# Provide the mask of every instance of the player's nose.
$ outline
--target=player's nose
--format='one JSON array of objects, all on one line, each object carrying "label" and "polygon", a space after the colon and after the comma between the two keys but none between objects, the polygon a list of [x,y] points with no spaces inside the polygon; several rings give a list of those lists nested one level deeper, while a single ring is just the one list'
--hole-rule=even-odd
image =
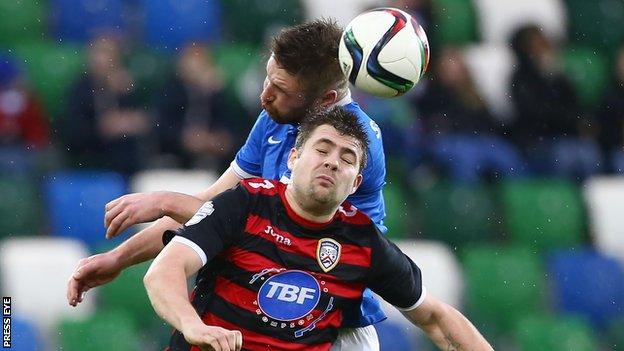
[{"label": "player's nose", "polygon": [[275,98],[268,88],[265,88],[260,95],[260,99],[262,103],[269,103],[273,101],[274,101]]},{"label": "player's nose", "polygon": [[327,168],[332,170],[336,170],[338,168],[339,162],[336,160],[332,158],[327,158],[324,162],[324,166]]}]

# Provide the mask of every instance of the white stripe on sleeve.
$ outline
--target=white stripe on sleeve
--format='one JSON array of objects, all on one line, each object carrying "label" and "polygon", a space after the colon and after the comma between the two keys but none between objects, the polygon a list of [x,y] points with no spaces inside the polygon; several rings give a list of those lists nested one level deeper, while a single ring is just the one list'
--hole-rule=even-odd
[{"label": "white stripe on sleeve", "polygon": [[421,295],[417,302],[415,303],[411,306],[406,308],[402,308],[395,306],[399,311],[406,312],[412,310],[416,308],[422,304],[427,294],[427,291],[425,286],[423,286]]},{"label": "white stripe on sleeve", "polygon": [[237,176],[241,179],[245,179],[254,178],[258,176],[245,172],[236,162],[236,160],[232,160],[231,165],[232,169]]},{"label": "white stripe on sleeve", "polygon": [[198,255],[202,262],[202,265],[206,265],[207,261],[207,257],[205,253],[197,244],[190,240],[184,237],[177,235],[170,241],[174,241],[185,245],[189,247],[195,251]]}]

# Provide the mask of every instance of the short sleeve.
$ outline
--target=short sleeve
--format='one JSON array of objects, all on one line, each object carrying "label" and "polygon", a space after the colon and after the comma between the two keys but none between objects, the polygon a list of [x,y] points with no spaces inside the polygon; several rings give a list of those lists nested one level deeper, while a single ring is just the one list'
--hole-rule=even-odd
[{"label": "short sleeve", "polygon": [[426,292],[422,284],[422,278],[420,268],[394,244],[387,239],[376,229],[377,234],[375,238],[376,243],[372,248],[372,261],[371,265],[372,269],[367,286],[385,300],[399,309],[405,311],[418,307],[424,299]]},{"label": "short sleeve", "polygon": [[188,246],[197,252],[204,265],[226,248],[241,239],[250,194],[240,185],[224,192],[202,206],[198,211],[184,227],[176,231],[166,231],[163,236],[163,241],[166,245],[170,241],[176,241]]},{"label": "short sleeve", "polygon": [[267,113],[264,110],[259,116],[254,125],[244,144],[238,152],[232,165],[235,172],[241,179],[245,179],[260,176],[262,175],[262,144],[266,131],[266,124],[268,117]]}]

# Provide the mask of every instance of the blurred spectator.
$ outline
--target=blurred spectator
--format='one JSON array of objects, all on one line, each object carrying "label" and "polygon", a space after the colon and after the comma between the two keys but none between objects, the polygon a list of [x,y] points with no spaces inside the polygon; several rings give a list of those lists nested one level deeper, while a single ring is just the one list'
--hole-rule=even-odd
[{"label": "blurred spectator", "polygon": [[78,162],[89,167],[100,167],[109,168],[128,175],[133,173],[142,167],[144,158],[142,147],[149,134],[151,121],[136,96],[138,90],[130,73],[123,65],[119,38],[102,36],[89,43],[88,72],[73,88],[69,99],[67,127],[69,151],[78,157]]},{"label": "blurred spectator", "polygon": [[539,27],[531,24],[521,28],[513,35],[511,43],[517,57],[518,66],[512,77],[512,98],[516,114],[514,135],[518,143],[524,150],[533,168],[538,174],[583,178],[600,171],[601,155],[595,137],[596,132],[591,123],[581,112],[575,92],[568,78],[562,73],[556,47],[544,34]]},{"label": "blurred spectator", "polygon": [[0,173],[23,174],[29,174],[33,168],[36,161],[36,154],[31,150],[43,150],[48,146],[49,138],[49,130],[48,121],[36,97],[27,89],[25,80],[19,68],[9,56],[0,56]]},{"label": "blurred spectator", "polygon": [[27,90],[22,73],[10,57],[0,57],[0,145],[4,147],[7,146],[14,146],[30,148],[42,148],[46,146],[49,140],[49,129],[47,119],[33,93]]},{"label": "blurred spectator", "polygon": [[176,74],[172,76],[166,85],[159,105],[159,124],[158,133],[161,152],[174,155],[184,167],[225,168],[233,158],[235,149],[240,143],[238,130],[240,117],[233,110],[229,109],[221,73],[215,64],[209,47],[202,44],[189,44],[184,49],[178,59],[176,67]]},{"label": "blurred spectator", "polygon": [[522,175],[523,164],[520,154],[513,145],[500,136],[505,129],[492,114],[481,97],[467,68],[461,52],[452,46],[442,49],[433,65],[432,78],[425,93],[415,100],[420,114],[428,148],[428,154],[434,164],[446,170],[454,180],[469,182],[477,181],[482,175],[507,176]]},{"label": "blurred spectator", "polygon": [[622,46],[617,56],[614,69],[614,79],[608,87],[606,91],[597,115],[600,125],[601,130],[600,141],[604,155],[609,155],[610,161],[610,165],[615,172],[620,173],[624,173],[624,46]]}]

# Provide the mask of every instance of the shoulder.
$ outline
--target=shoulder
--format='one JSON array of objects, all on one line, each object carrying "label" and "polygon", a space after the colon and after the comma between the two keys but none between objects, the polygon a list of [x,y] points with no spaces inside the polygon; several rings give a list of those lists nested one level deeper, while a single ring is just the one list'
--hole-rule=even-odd
[{"label": "shoulder", "polygon": [[346,110],[356,115],[359,121],[364,128],[369,138],[370,143],[368,147],[372,150],[378,147],[381,147],[381,141],[382,139],[381,130],[375,121],[367,114],[363,111],[357,102],[354,101],[344,106]]},{"label": "shoulder", "polygon": [[372,230],[375,226],[374,222],[370,218],[370,217],[349,202],[345,201],[339,206],[337,215],[340,220],[345,223],[356,226],[370,226]]},{"label": "shoulder", "polygon": [[355,114],[366,132],[369,140],[368,153],[368,162],[364,170],[364,183],[367,184],[375,183],[377,188],[382,185],[385,174],[385,158],[381,130],[375,121],[366,114],[356,102],[352,102],[344,106],[346,110]]}]

